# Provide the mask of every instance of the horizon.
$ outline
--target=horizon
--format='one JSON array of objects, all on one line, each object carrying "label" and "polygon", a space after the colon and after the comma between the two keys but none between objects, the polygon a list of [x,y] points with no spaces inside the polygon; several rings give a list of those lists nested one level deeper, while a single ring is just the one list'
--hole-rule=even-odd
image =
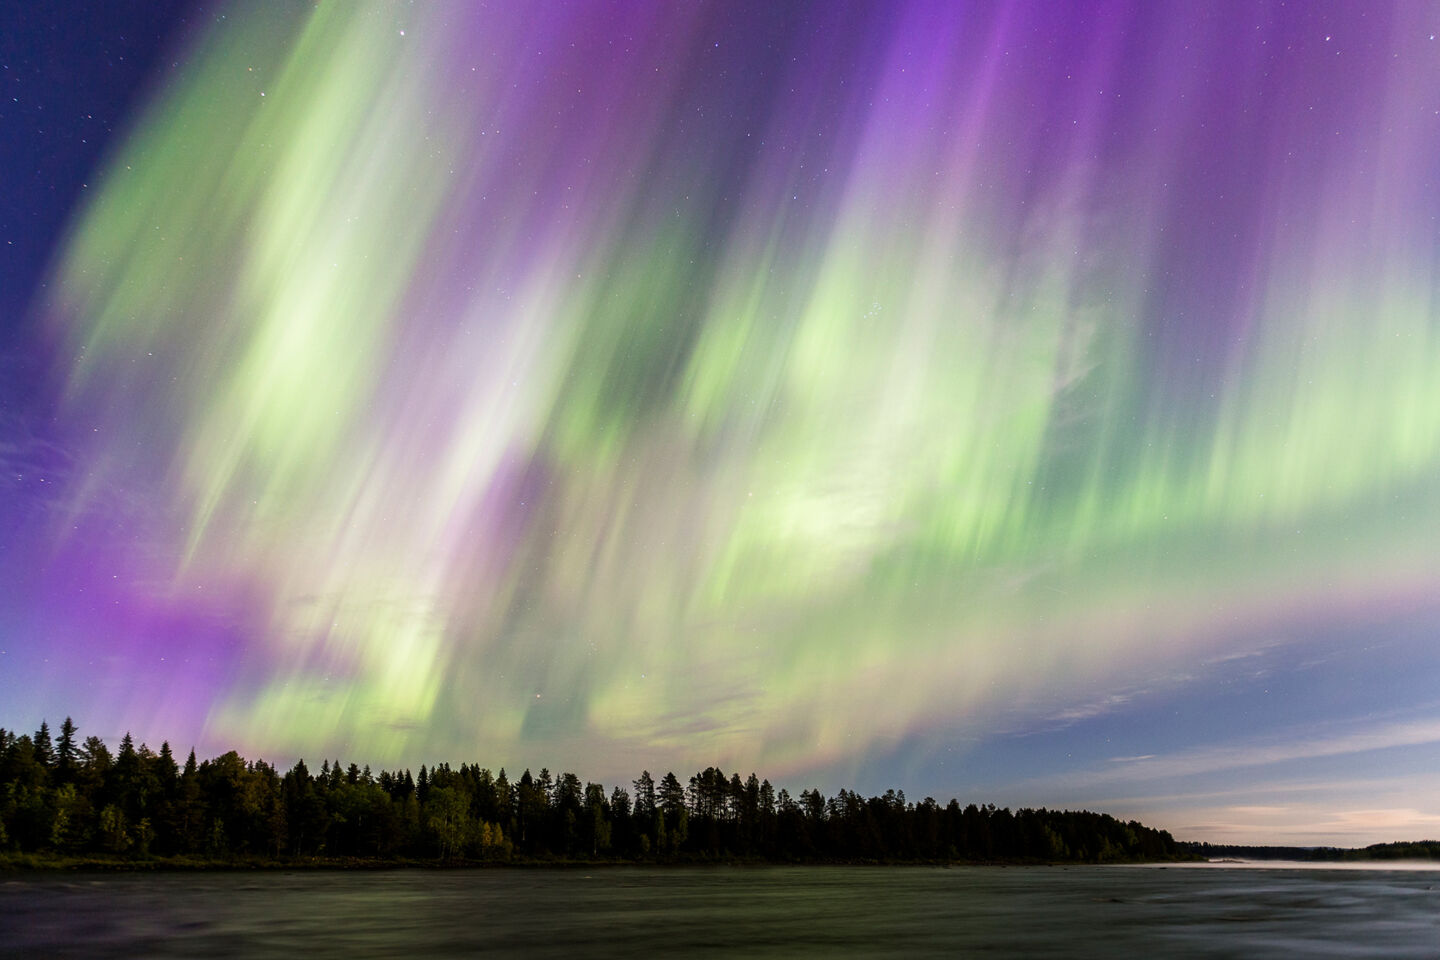
[{"label": "horizon", "polygon": [[25,732],[83,701],[83,730],[157,743],[183,733],[210,755],[362,758],[376,769],[420,757],[540,758],[610,784],[645,769],[755,768],[777,783],[1064,809],[1093,809],[1211,843],[1355,846],[1440,835],[1440,487],[1440,40],[1440,9],[1405,3],[1218,3],[1185,10],[1135,2],[570,3],[531,9],[466,4],[121,2],[96,13],[69,1],[0,6],[0,178],[0,390],[0,726]]}]

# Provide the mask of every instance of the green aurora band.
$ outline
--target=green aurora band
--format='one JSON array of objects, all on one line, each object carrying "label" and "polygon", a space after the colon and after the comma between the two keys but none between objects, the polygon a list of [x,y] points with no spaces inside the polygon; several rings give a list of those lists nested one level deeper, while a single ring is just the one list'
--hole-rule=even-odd
[{"label": "green aurora band", "polygon": [[[718,762],[783,772],[843,768],[911,737],[964,738],[1011,714],[1075,701],[1087,691],[1222,655],[1244,635],[1323,615],[1355,616],[1433,591],[1440,529],[1440,340],[1434,248],[1435,56],[1374,57],[1362,86],[1307,112],[1335,84],[1318,49],[1280,80],[1215,24],[1193,36],[1131,4],[1096,5],[1082,25],[1024,4],[817,5],[810,32],[778,32],[768,53],[732,51],[735,16],[701,4],[548,5],[238,5],[204,33],[154,98],[73,225],[50,312],[66,344],[65,419],[88,454],[64,526],[80,530],[123,489],[144,533],[86,542],[93,563],[124,567],[149,603],[232,618],[245,646],[234,674],[179,695],[208,713],[211,735],[254,751],[359,753],[385,763],[430,752],[508,761],[538,756],[600,774]],[[1367,29],[1418,37],[1418,7],[1401,7]],[[1298,29],[1272,12],[1261,35],[1278,42]]]}]

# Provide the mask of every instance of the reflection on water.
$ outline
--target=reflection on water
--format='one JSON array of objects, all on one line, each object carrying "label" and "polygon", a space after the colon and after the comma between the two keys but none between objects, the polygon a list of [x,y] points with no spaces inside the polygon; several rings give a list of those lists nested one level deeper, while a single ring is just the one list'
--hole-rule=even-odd
[{"label": "reflection on water", "polygon": [[12,876],[0,881],[0,954],[11,956],[137,957],[348,957],[512,955],[543,957],[682,955],[938,956],[1113,957],[1433,957],[1440,953],[1440,872],[1227,869],[798,867],[590,869]]},{"label": "reflection on water", "polygon": [[[1207,869],[1311,870],[1336,871],[1397,872],[1416,871],[1440,875],[1440,864],[1433,860],[1411,860],[1311,861],[1231,858],[1213,860],[1164,864],[1164,868]],[[1156,864],[1133,864],[1124,866],[1140,869],[1161,867]]]}]

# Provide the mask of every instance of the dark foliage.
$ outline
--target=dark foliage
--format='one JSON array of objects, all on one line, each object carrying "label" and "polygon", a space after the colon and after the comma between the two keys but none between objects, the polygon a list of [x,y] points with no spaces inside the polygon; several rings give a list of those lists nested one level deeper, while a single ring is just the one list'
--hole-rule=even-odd
[{"label": "dark foliage", "polygon": [[1182,853],[1168,833],[1100,814],[938,803],[929,797],[915,804],[895,790],[869,799],[845,789],[829,799],[811,788],[794,797],[751,774],[746,778],[711,767],[682,782],[671,772],[657,780],[645,771],[628,789],[583,781],[573,773],[525,772],[516,780],[475,765],[421,767],[419,771],[373,771],[326,760],[314,771],[302,760],[284,772],[261,761],[247,762],[233,751],[203,762],[177,763],[167,742],[156,752],[126,736],[114,756],[97,737],[76,745],[76,727],[66,718],[59,743],[52,743],[47,726],[34,736],[0,731],[0,850],[77,857],[291,860],[295,858],[526,860],[671,860],[868,861],[879,862],[1028,860],[1097,862],[1173,858]]},{"label": "dark foliage", "polygon": [[1276,860],[1306,862],[1372,861],[1395,860],[1440,860],[1440,841],[1426,840],[1413,842],[1399,842],[1375,844],[1360,848],[1231,845],[1200,843],[1182,843],[1178,845],[1182,852],[1208,859]]}]

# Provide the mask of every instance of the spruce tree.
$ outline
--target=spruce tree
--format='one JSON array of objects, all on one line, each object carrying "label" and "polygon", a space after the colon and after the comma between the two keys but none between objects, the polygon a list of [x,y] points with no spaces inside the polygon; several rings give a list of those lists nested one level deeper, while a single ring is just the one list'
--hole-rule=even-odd
[{"label": "spruce tree", "polygon": [[179,771],[168,741],[162,741],[162,745],[155,763],[155,768],[162,787],[168,790],[178,778]]},{"label": "spruce tree", "polygon": [[47,769],[53,768],[55,761],[52,740],[47,721],[43,721],[32,740],[34,756],[35,761]]}]

